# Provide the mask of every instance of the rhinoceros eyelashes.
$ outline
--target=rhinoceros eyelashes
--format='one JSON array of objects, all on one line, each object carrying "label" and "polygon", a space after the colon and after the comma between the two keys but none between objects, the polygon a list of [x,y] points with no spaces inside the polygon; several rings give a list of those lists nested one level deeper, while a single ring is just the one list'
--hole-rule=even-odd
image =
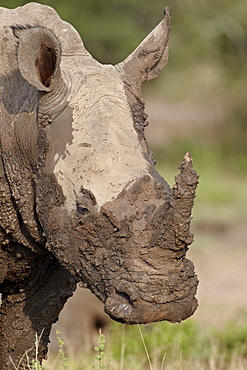
[{"label": "rhinoceros eyelashes", "polygon": [[55,77],[59,69],[61,49],[59,42],[53,32],[48,29],[41,27],[30,27],[26,28],[13,28],[13,33],[18,39],[18,48],[17,52],[19,69],[24,79],[39,90],[48,92],[52,90]]}]

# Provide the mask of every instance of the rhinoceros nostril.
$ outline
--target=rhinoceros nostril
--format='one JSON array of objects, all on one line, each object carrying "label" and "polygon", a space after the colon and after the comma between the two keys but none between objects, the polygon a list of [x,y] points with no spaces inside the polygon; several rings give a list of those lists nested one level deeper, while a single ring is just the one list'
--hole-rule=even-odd
[{"label": "rhinoceros nostril", "polygon": [[130,318],[134,309],[133,305],[130,298],[128,294],[117,291],[116,292],[116,293],[109,297],[107,299],[105,303],[105,312],[111,317],[115,320],[119,322],[125,323],[130,321],[129,317]]},{"label": "rhinoceros nostril", "polygon": [[132,302],[129,295],[126,293],[121,292],[117,291],[116,294],[122,297],[126,300],[129,305],[132,305]]}]

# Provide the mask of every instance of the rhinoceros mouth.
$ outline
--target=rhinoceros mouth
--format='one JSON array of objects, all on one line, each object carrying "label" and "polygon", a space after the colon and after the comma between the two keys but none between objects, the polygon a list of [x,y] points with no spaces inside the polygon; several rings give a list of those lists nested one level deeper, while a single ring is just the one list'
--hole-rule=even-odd
[{"label": "rhinoceros mouth", "polygon": [[155,298],[153,302],[148,302],[144,300],[132,301],[128,295],[117,292],[106,299],[104,310],[109,316],[116,321],[129,324],[142,324],[165,320],[173,323],[182,321],[192,315],[198,307],[198,302],[195,296],[198,283],[196,276],[193,276],[193,285],[190,291],[185,296],[162,303],[155,303]]},{"label": "rhinoceros mouth", "polygon": [[175,265],[172,270],[170,262],[163,260],[163,268],[159,267],[160,271],[152,269],[152,273],[148,270],[137,273],[129,270],[128,280],[119,274],[115,282],[115,291],[111,291],[105,301],[105,311],[112,318],[117,321],[130,324],[143,323],[165,320],[172,322],[180,322],[193,314],[198,306],[197,299],[195,298],[198,282],[197,277],[194,271],[194,267],[191,261],[181,256],[181,260],[179,263],[180,267]]}]

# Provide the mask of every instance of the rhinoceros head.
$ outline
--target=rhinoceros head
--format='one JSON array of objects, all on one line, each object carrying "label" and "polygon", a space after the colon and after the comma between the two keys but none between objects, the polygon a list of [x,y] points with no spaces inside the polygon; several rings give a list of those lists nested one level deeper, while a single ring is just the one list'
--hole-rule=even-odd
[{"label": "rhinoceros head", "polygon": [[194,240],[189,230],[197,179],[190,155],[186,155],[180,167],[180,172],[172,189],[156,171],[153,158],[145,140],[144,129],[147,123],[141,92],[142,84],[158,75],[167,62],[170,33],[169,12],[167,8],[163,20],[147,37],[130,56],[117,65],[102,65],[93,58],[85,48],[77,32],[67,23],[61,20],[53,9],[37,4],[31,3],[13,11],[1,9],[1,21],[3,25],[0,35],[1,60],[0,65],[1,95],[1,129],[2,177],[1,181],[2,205],[7,210],[1,220],[1,227],[19,243],[40,251],[44,246],[79,280],[89,287],[104,304],[106,312],[114,319],[128,323],[142,323],[161,320],[179,321],[191,315],[198,305],[195,297],[197,282],[193,265],[185,256],[189,244]]}]

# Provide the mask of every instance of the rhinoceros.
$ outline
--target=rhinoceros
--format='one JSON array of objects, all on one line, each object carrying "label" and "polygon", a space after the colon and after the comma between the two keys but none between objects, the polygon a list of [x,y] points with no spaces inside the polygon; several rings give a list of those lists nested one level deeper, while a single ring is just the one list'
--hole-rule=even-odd
[{"label": "rhinoceros", "polygon": [[[0,122],[1,126],[0,197],[0,282],[2,298],[0,340],[0,369],[21,368],[37,354],[40,361],[46,356],[50,330],[65,302],[72,295],[78,281],[88,287],[104,304],[104,310],[113,319],[126,324],[145,323],[163,320],[179,322],[193,314],[197,306],[196,291],[198,282],[192,262],[185,258],[188,247],[194,239],[190,231],[191,214],[198,180],[198,176],[193,168],[191,155],[186,153],[172,189],[155,169],[155,162],[146,142],[144,131],[147,121],[141,89],[143,83],[156,77],[167,63],[170,35],[170,22],[169,9],[165,10],[163,20],[125,60],[116,65],[103,65],[94,59],[85,48],[79,34],[50,7],[34,3],[12,10],[0,8]],[[37,336],[39,340],[38,349],[34,346]]]}]

